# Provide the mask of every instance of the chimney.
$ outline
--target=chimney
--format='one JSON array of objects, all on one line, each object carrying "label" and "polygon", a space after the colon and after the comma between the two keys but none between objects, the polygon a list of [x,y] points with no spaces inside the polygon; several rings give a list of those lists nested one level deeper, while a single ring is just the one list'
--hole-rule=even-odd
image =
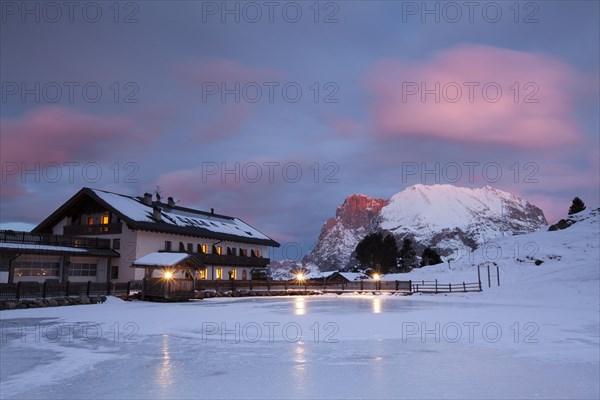
[{"label": "chimney", "polygon": [[161,220],[161,211],[162,211],[160,207],[156,206],[153,209],[153,216],[152,216],[155,221],[160,222]]},{"label": "chimney", "polygon": [[170,207],[174,207],[176,203],[175,202],[173,198],[174,197],[168,197],[168,204]]},{"label": "chimney", "polygon": [[211,214],[214,214],[214,208],[211,208]]},{"label": "chimney", "polygon": [[150,206],[152,205],[152,195],[149,193],[144,193],[143,199],[142,201],[145,205]]}]

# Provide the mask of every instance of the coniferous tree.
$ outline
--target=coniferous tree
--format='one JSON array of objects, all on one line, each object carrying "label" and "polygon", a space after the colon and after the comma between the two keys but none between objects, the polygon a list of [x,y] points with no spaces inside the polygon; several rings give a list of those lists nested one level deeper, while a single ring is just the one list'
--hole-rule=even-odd
[{"label": "coniferous tree", "polygon": [[399,252],[399,257],[401,260],[401,266],[402,272],[409,272],[415,265],[415,259],[416,253],[413,247],[412,241],[408,238],[405,238],[402,243],[402,247]]},{"label": "coniferous tree", "polygon": [[421,266],[433,265],[437,264],[442,263],[442,260],[440,256],[435,249],[433,249],[429,247],[428,247],[423,250],[421,261]]},{"label": "coniferous tree", "polygon": [[572,205],[570,206],[568,214],[570,215],[575,214],[582,211],[586,209],[586,205],[585,204],[579,197],[575,197],[572,202]]},{"label": "coniferous tree", "polygon": [[383,274],[389,273],[396,265],[396,256],[398,252],[397,245],[395,239],[390,235],[383,236],[383,234],[378,232],[366,236],[357,246],[355,250],[355,257],[362,265],[373,269],[376,273]]}]

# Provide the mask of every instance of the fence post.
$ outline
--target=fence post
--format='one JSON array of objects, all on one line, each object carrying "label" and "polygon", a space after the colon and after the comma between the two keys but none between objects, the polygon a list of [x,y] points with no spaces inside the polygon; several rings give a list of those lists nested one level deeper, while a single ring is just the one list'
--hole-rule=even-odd
[{"label": "fence post", "polygon": [[89,297],[90,295],[91,285],[91,281],[88,281],[87,284],[86,292],[86,296]]},{"label": "fence post", "polygon": [[412,280],[409,280],[409,291],[412,295],[413,289],[412,284]]},{"label": "fence post", "polygon": [[44,281],[43,286],[42,297],[45,299],[47,296],[47,281]]},{"label": "fence post", "polygon": [[68,279],[66,282],[65,297],[69,297],[70,282]]},{"label": "fence post", "polygon": [[251,277],[250,282],[250,289],[252,292],[253,288],[253,283],[252,285],[253,281]]},{"label": "fence post", "polygon": [[436,278],[435,283],[435,292],[437,295],[438,291],[438,281]]},{"label": "fence post", "polygon": [[500,280],[499,271],[499,267],[500,266],[496,265],[497,273],[497,285],[500,286]]},{"label": "fence post", "polygon": [[481,282],[480,271],[480,267],[478,264],[477,269],[478,277],[478,281],[480,289],[481,291]]},{"label": "fence post", "polygon": [[362,279],[360,281],[360,289],[362,293],[364,287],[364,283]]},{"label": "fence post", "polygon": [[132,280],[128,281],[127,286],[127,296],[129,296],[131,291],[131,281]]},{"label": "fence post", "polygon": [[463,283],[463,289],[465,293],[466,291],[466,286],[464,281]]},{"label": "fence post", "polygon": [[482,284],[480,280],[479,279],[478,285],[479,283],[479,290],[481,293],[482,289]]},{"label": "fence post", "polygon": [[451,282],[450,284],[449,282],[449,292],[452,292]]},{"label": "fence post", "polygon": [[268,278],[267,279],[267,284],[268,292],[270,292],[270,282]]},{"label": "fence post", "polygon": [[17,301],[20,300],[21,296],[21,282],[19,281],[16,286],[16,299]]},{"label": "fence post", "polygon": [[488,287],[491,287],[491,280],[490,273],[490,269],[489,265],[487,265],[487,269],[488,281]]},{"label": "fence post", "polygon": [[284,281],[285,287],[286,292],[288,289],[288,281],[287,279]]},{"label": "fence post", "polygon": [[396,279],[395,283],[395,287],[396,293],[399,289],[399,283]]},{"label": "fence post", "polygon": [[146,284],[146,280],[145,276],[142,280],[141,300],[143,301],[145,300]]},{"label": "fence post", "polygon": [[111,282],[112,281],[108,280],[107,285],[107,296],[111,294]]}]

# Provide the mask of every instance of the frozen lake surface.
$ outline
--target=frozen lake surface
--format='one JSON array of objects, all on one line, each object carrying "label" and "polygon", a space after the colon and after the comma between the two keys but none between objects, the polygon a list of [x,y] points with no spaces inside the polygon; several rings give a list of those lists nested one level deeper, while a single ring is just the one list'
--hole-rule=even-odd
[{"label": "frozen lake surface", "polygon": [[345,296],[216,299],[176,304],[125,302],[112,298],[105,304],[2,312],[2,334],[0,367],[1,399],[34,398],[47,399],[128,398],[405,398],[599,398],[598,324],[586,311],[488,303],[470,296],[444,297],[373,295]]}]

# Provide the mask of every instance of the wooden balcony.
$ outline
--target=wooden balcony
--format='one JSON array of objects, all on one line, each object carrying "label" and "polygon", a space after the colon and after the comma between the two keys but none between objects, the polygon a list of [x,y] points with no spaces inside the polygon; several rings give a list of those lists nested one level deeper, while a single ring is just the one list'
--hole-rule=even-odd
[{"label": "wooden balcony", "polygon": [[114,223],[112,224],[104,224],[82,225],[69,225],[64,227],[63,234],[67,236],[92,235],[113,234],[120,234],[122,231],[122,223]]},{"label": "wooden balcony", "polygon": [[210,254],[194,253],[197,257],[201,259],[203,263],[207,265],[230,266],[253,267],[265,267],[269,264],[270,260],[269,258],[259,257],[240,256],[226,255]]},{"label": "wooden balcony", "polygon": [[36,234],[28,232],[17,232],[9,230],[0,230],[0,242],[10,243],[42,245],[74,247],[80,247],[94,249],[110,249],[110,239],[88,238],[77,238],[46,234]]}]

